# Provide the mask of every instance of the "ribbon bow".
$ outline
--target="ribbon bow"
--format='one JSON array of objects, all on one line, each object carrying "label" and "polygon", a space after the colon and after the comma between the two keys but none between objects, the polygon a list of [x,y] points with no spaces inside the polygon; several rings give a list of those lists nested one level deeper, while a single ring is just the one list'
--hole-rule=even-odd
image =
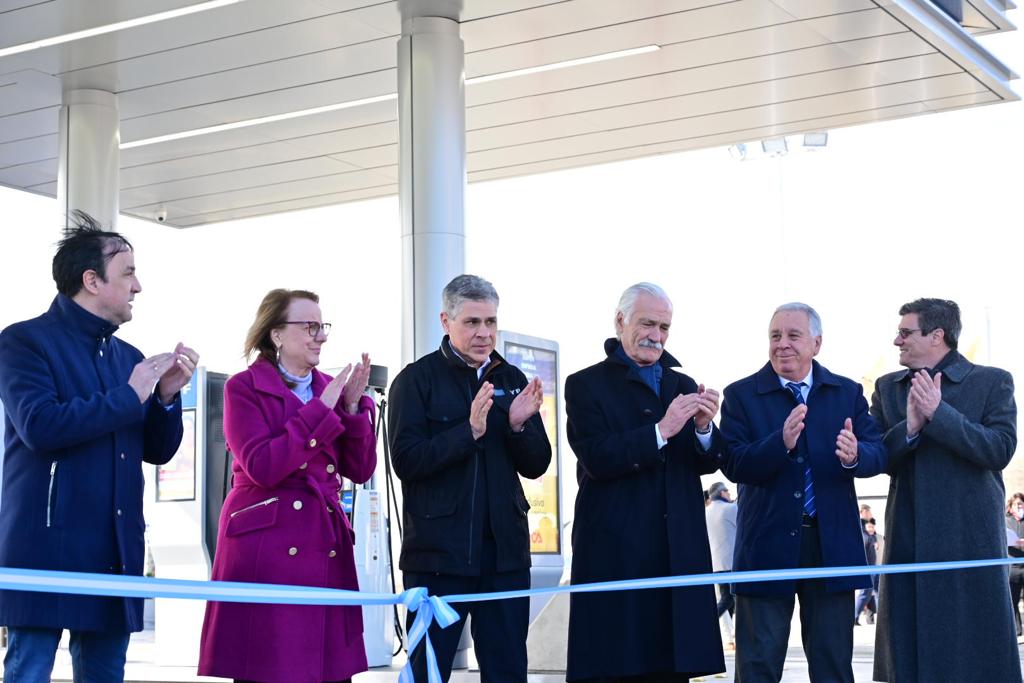
[{"label": "ribbon bow", "polygon": [[398,683],[414,683],[412,668],[412,654],[422,639],[426,649],[428,683],[442,683],[435,653],[430,640],[428,631],[432,622],[435,621],[444,629],[460,619],[459,614],[440,596],[429,596],[426,588],[418,587],[401,592],[399,598],[408,610],[417,613],[413,623],[408,633],[408,648],[409,658],[399,675]]}]

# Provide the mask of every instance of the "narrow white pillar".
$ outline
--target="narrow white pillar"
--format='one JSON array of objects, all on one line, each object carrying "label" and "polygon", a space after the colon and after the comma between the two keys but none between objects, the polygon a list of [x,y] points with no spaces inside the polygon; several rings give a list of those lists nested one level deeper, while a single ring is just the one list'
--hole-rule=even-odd
[{"label": "narrow white pillar", "polygon": [[[403,31],[398,47],[398,94],[400,135],[399,190],[402,227],[403,279],[403,365],[436,349],[443,335],[438,316],[441,309],[441,289],[455,276],[464,271],[464,194],[466,182],[465,144],[464,46],[459,33],[458,14],[461,3],[407,0],[400,3],[403,14]],[[424,12],[447,12],[452,16],[423,16]]]},{"label": "narrow white pillar", "polygon": [[57,195],[62,229],[66,230],[73,225],[72,212],[78,210],[86,212],[100,223],[104,229],[115,230],[119,211],[119,120],[117,96],[105,91],[84,89],[67,91],[60,112],[58,191]]}]

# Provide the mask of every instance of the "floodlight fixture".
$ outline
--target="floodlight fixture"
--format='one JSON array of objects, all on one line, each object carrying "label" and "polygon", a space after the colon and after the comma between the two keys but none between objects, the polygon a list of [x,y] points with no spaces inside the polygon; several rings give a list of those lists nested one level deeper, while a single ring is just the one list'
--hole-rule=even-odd
[{"label": "floodlight fixture", "polygon": [[734,159],[738,161],[742,161],[746,159],[747,155],[747,147],[745,143],[738,143],[728,147],[728,154]]},{"label": "floodlight fixture", "polygon": [[803,146],[811,150],[820,149],[826,147],[828,142],[828,131],[821,131],[819,132],[813,132],[805,133],[803,137]]},{"label": "floodlight fixture", "polygon": [[785,137],[776,138],[763,140],[761,144],[763,152],[770,157],[778,157],[787,154],[788,148]]}]

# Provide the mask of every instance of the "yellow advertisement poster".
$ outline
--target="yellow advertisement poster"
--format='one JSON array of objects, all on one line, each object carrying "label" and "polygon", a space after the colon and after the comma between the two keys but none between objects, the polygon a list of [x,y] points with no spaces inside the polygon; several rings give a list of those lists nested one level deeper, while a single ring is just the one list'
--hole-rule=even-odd
[{"label": "yellow advertisement poster", "polygon": [[539,377],[543,385],[544,396],[540,411],[551,445],[553,456],[547,471],[536,480],[521,478],[525,495],[531,507],[528,517],[530,531],[531,553],[547,553],[556,554],[560,553],[558,479],[557,448],[558,444],[557,383],[557,355],[555,351],[517,343],[506,343],[504,353],[506,360],[521,369],[528,379]]}]

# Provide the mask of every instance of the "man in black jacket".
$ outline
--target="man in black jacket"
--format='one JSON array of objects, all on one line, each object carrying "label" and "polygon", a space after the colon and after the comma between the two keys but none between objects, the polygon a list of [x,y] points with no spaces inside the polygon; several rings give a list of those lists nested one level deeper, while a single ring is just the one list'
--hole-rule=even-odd
[{"label": "man in black jacket", "polygon": [[[525,375],[495,352],[498,296],[490,282],[476,276],[460,274],[445,287],[440,320],[446,334],[439,349],[410,364],[393,380],[389,424],[391,452],[395,472],[402,482],[404,537],[399,564],[406,588],[425,587],[432,596],[528,589],[530,558],[526,500],[518,476],[537,478],[547,470],[552,450],[538,412],[544,391],[538,377],[528,383]],[[463,619],[445,630],[432,625],[429,634],[443,678],[447,682],[467,613],[473,616],[471,628],[483,680],[526,682],[529,599],[520,599],[453,604]],[[416,681],[426,680],[425,652],[422,646],[411,654]]]}]

